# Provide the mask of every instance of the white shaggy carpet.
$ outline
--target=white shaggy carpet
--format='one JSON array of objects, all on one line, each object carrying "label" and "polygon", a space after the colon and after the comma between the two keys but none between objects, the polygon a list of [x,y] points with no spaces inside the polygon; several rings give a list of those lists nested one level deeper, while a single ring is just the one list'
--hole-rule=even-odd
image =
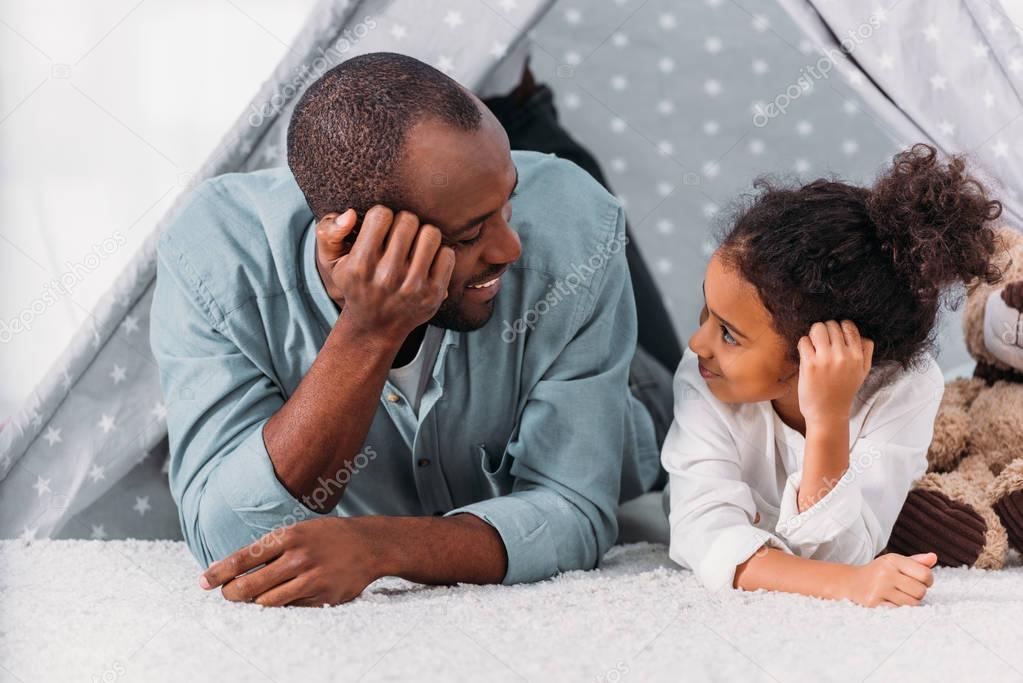
[{"label": "white shaggy carpet", "polygon": [[693,680],[790,681],[1023,681],[1023,568],[994,572],[940,569],[925,607],[881,611],[779,594],[711,594],[700,588],[689,572],[673,568],[662,545],[638,544],[613,548],[599,571],[569,573],[537,585],[508,587],[420,587],[392,578],[375,583],[359,601],[332,609],[264,608],[250,604],[232,604],[197,587],[198,568],[182,543],[163,541],[0,541],[0,681],[314,681],[436,680],[453,681],[689,681]]}]

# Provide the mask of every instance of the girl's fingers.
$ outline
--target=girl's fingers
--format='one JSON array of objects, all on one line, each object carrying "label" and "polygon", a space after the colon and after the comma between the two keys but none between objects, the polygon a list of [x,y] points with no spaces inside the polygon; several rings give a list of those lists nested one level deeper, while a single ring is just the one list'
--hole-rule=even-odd
[{"label": "girl's fingers", "polygon": [[814,347],[815,351],[820,352],[825,352],[829,349],[831,344],[828,329],[824,323],[819,322],[813,324],[810,329],[808,335]]},{"label": "girl's fingers", "polygon": [[896,579],[895,587],[902,592],[919,601],[923,599],[926,594],[927,588],[923,583],[903,574]]},{"label": "girl's fingers", "polygon": [[937,561],[937,555],[933,552],[929,552],[927,553],[921,553],[910,556],[911,559],[928,567],[933,567]]},{"label": "girl's fingers", "polygon": [[863,368],[865,373],[869,371],[872,366],[872,357],[874,350],[874,342],[869,339],[862,339],[861,341],[863,352],[862,350],[863,358]]},{"label": "girl's fingers", "polygon": [[912,558],[902,556],[898,556],[893,558],[900,573],[927,586],[932,585],[933,581],[933,574],[930,567]]},{"label": "girl's fingers", "polygon": [[894,587],[892,587],[885,595],[885,599],[897,606],[914,606],[919,605],[920,601],[908,594]]},{"label": "girl's fingers", "polygon": [[800,362],[808,362],[814,358],[815,354],[815,350],[813,344],[808,336],[803,336],[797,344],[797,348],[800,358]]},{"label": "girl's fingers", "polygon": [[847,345],[845,335],[841,327],[837,321],[831,320],[825,322],[831,346],[837,350],[844,349]]},{"label": "girl's fingers", "polygon": [[861,349],[861,338],[857,327],[851,320],[843,320],[840,324],[841,331],[846,344],[850,349],[857,350]]}]

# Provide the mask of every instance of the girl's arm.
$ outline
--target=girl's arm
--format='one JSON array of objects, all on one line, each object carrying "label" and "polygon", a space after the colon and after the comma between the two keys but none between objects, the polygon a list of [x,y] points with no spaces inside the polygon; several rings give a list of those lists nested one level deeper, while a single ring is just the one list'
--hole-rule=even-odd
[{"label": "girl's arm", "polygon": [[938,559],[933,552],[910,557],[894,554],[883,555],[866,565],[856,566],[802,558],[765,546],[736,568],[734,587],[749,591],[761,589],[786,592],[833,600],[847,599],[867,607],[886,606],[918,605],[933,582],[932,568]]}]

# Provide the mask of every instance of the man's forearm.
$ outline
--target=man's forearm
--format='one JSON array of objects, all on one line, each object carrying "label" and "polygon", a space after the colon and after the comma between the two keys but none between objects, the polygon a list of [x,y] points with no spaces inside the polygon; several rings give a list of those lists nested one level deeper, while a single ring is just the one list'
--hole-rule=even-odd
[{"label": "man's forearm", "polygon": [[[263,430],[264,441],[278,479],[296,497],[305,501],[306,505],[319,511],[331,510],[344,494],[338,475],[359,452],[373,420],[386,375],[403,340],[387,340],[350,329],[342,313],[312,365],[291,397],[269,420]],[[319,506],[310,499],[322,479],[335,480],[324,495],[315,496]]]},{"label": "man's forearm", "polygon": [[507,554],[503,541],[495,528],[478,517],[467,513],[444,517],[391,517],[379,516],[359,518],[378,541],[380,576],[398,576],[414,582],[426,584],[450,584],[457,583],[496,584],[502,582],[507,570]]}]

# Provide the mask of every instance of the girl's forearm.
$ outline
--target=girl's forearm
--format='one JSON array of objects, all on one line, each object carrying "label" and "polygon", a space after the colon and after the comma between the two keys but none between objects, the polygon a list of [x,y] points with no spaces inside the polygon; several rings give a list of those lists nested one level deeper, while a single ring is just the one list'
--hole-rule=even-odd
[{"label": "girl's forearm", "polygon": [[800,513],[811,507],[832,490],[849,467],[849,429],[847,417],[818,423],[808,423],[807,427],[802,476],[797,498],[797,506]]},{"label": "girl's forearm", "polygon": [[847,598],[853,566],[798,557],[777,549],[765,547],[736,568],[734,587],[750,591],[761,589],[800,594],[815,597],[838,600]]}]

